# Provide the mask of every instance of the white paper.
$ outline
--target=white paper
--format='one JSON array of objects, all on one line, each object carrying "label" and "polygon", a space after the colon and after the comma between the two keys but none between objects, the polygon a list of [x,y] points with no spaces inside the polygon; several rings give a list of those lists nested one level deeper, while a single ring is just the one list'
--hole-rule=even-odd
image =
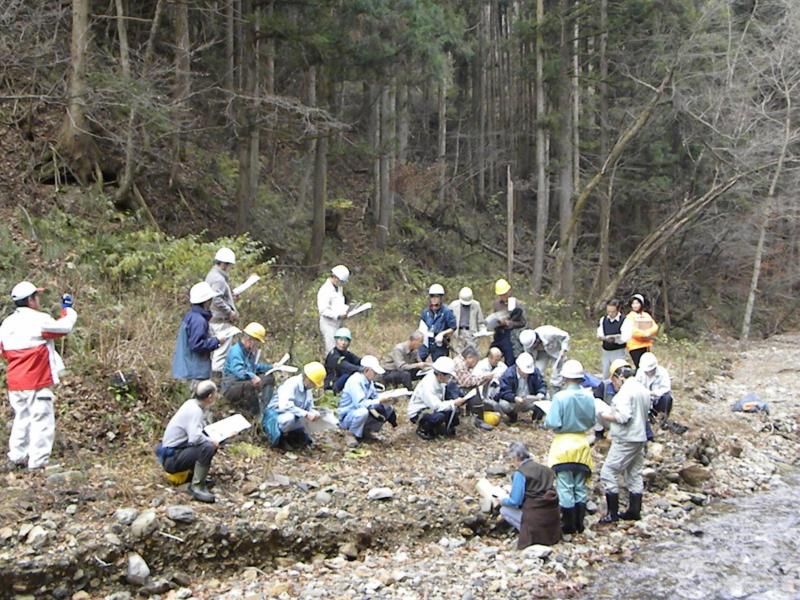
[{"label": "white paper", "polygon": [[417,329],[423,334],[423,345],[428,346],[429,344],[429,338],[430,334],[429,329],[426,323],[420,319],[419,324]]},{"label": "white paper", "polygon": [[234,295],[239,295],[251,287],[260,280],[260,276],[255,274],[251,274],[246,281],[237,287],[232,290]]},{"label": "white paper", "polygon": [[407,396],[409,396],[413,393],[405,387],[395,389],[386,391],[379,393],[377,398],[379,401],[392,400],[401,398]]},{"label": "white paper", "polygon": [[320,412],[320,418],[314,421],[311,421],[305,418],[305,428],[309,434],[314,435],[327,431],[338,429],[338,420],[334,412],[329,409],[322,408],[317,410]]},{"label": "white paper", "polygon": [[292,366],[286,364],[290,358],[290,354],[285,353],[280,360],[273,364],[271,368],[263,374],[266,375],[277,372],[296,373],[299,368]]},{"label": "white paper", "polygon": [[482,478],[476,483],[476,488],[480,497],[479,503],[481,511],[487,513],[491,512],[495,500],[498,500],[508,496],[508,491],[502,487],[493,485],[488,479]]},{"label": "white paper", "polygon": [[251,427],[251,425],[244,416],[240,414],[236,414],[206,426],[204,430],[207,436],[213,441],[219,443],[234,436],[243,431]]},{"label": "white paper", "polygon": [[478,394],[478,388],[474,388],[466,394],[465,393],[464,398],[468,400],[473,398],[474,397]]},{"label": "white paper", "polygon": [[361,313],[371,309],[372,307],[371,303],[367,302],[358,306],[354,308],[348,312],[347,317],[350,318]]},{"label": "white paper", "polygon": [[478,338],[489,337],[494,335],[494,332],[489,331],[485,330],[481,330],[474,334],[473,335],[474,338]]}]

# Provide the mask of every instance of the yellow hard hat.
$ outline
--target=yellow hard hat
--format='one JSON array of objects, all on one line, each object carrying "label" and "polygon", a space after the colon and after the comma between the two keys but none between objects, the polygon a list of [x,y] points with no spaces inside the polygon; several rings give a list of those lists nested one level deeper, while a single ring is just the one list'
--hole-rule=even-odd
[{"label": "yellow hard hat", "polygon": [[619,368],[624,367],[630,367],[630,365],[626,359],[615,359],[611,364],[609,369],[609,373],[613,376]]},{"label": "yellow hard hat", "polygon": [[484,411],[483,415],[483,419],[485,423],[494,427],[498,426],[500,424],[501,418],[500,414],[496,412],[488,411]]},{"label": "yellow hard hat", "polygon": [[303,368],[303,372],[308,379],[318,388],[322,387],[327,373],[325,367],[319,362],[315,361],[306,364]]},{"label": "yellow hard hat", "polygon": [[266,340],[266,329],[260,324],[256,322],[251,322],[243,329],[244,333],[260,342],[264,343]]},{"label": "yellow hard hat", "polygon": [[495,294],[500,295],[508,293],[511,289],[510,283],[505,279],[498,279],[495,284]]}]

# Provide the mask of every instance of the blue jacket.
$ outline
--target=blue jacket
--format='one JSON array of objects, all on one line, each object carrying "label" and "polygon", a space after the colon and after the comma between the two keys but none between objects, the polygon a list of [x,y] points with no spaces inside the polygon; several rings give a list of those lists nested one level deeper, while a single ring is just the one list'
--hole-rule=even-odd
[{"label": "blue jacket", "polygon": [[429,334],[428,341],[428,345],[421,346],[418,351],[421,359],[424,360],[431,352],[434,342],[435,335],[447,329],[456,329],[456,317],[452,310],[446,305],[441,305],[439,311],[433,312],[429,307],[421,311],[420,320],[427,325]]},{"label": "blue jacket", "polygon": [[232,378],[236,380],[243,381],[252,379],[256,374],[265,372],[271,368],[270,363],[260,363],[256,364],[256,355],[246,349],[241,341],[230,348],[225,363],[223,373],[223,378]]},{"label": "blue jacket", "polygon": [[[499,385],[498,399],[501,399],[513,402],[517,394],[518,382],[517,367],[513,364],[500,376]],[[537,367],[532,374],[528,375],[528,386],[530,395],[546,394],[546,386],[543,376]]]},{"label": "blue jacket", "polygon": [[552,399],[551,407],[545,419],[544,426],[558,433],[582,433],[592,428],[595,424],[595,401],[591,391],[573,384],[555,394]]},{"label": "blue jacket", "polygon": [[337,408],[337,412],[339,416],[340,422],[346,421],[349,414],[353,411],[359,408],[364,407],[368,408],[374,404],[378,403],[377,399],[378,394],[373,382],[369,381],[363,373],[355,373],[348,378],[343,390],[340,401]]},{"label": "blue jacket", "polygon": [[220,346],[217,338],[209,335],[209,321],[211,313],[203,309],[201,305],[192,305],[191,309],[184,316],[178,331],[172,365],[172,376],[177,379],[189,380],[194,379],[208,379],[211,375],[211,352]]}]

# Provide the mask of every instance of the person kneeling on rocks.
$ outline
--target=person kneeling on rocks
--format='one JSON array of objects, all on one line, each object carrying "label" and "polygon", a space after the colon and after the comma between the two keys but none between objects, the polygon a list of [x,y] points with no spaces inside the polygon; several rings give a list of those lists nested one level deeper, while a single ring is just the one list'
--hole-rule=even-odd
[{"label": "person kneeling on rocks", "polygon": [[266,405],[272,397],[275,382],[273,374],[265,375],[271,368],[271,364],[258,362],[261,347],[266,341],[266,330],[260,323],[252,322],[245,327],[242,333],[242,339],[229,350],[224,365],[224,372],[221,384],[223,394],[228,401],[235,406],[247,411],[252,416],[260,418]]},{"label": "person kneeling on rocks", "polygon": [[202,502],[211,503],[215,502],[215,496],[208,490],[206,480],[212,460],[219,447],[218,443],[208,438],[203,431],[206,425],[204,413],[216,401],[217,387],[211,380],[205,380],[198,383],[195,388],[194,397],[184,402],[169,422],[162,439],[156,450],[157,455],[165,471],[172,474],[190,470],[194,471],[188,490],[194,499]]},{"label": "person kneeling on rocks", "polygon": [[[633,370],[628,364],[617,368],[612,374],[612,384],[617,391],[612,400],[610,409],[600,414],[600,418],[609,423],[612,442],[600,475],[605,492],[607,505],[607,514],[600,520],[601,524],[611,523],[621,519],[636,520],[640,518],[643,490],[643,479],[642,474],[647,437],[646,426],[650,404],[650,393],[642,384],[635,379]],[[619,496],[618,479],[621,475],[629,492],[629,504],[626,513],[619,514]]]},{"label": "person kneeling on rocks", "polygon": [[305,429],[307,421],[314,421],[320,418],[320,413],[315,409],[312,390],[322,388],[327,372],[322,364],[316,361],[305,364],[302,373],[289,378],[281,384],[267,406],[262,419],[262,426],[269,439],[272,447],[281,447],[285,449],[300,448],[310,445],[312,441]]},{"label": "person kneeling on rocks", "polygon": [[516,422],[519,412],[533,412],[535,401],[544,398],[547,391],[543,376],[534,363],[533,357],[527,353],[522,353],[517,357],[515,365],[509,366],[500,379],[499,393],[494,401],[488,399],[484,401],[485,408],[506,415],[510,423]]},{"label": "person kneeling on rocks", "polygon": [[352,447],[357,446],[364,440],[375,439],[374,434],[380,430],[385,422],[389,422],[393,427],[397,427],[397,418],[393,407],[381,402],[378,398],[378,393],[373,382],[376,377],[385,373],[377,358],[371,355],[365,355],[359,363],[363,371],[352,373],[345,383],[337,410],[339,417],[340,427],[348,431],[352,437],[348,440],[348,445]]},{"label": "person kneeling on rocks", "polygon": [[595,426],[595,402],[590,390],[581,387],[584,374],[583,366],[576,360],[568,360],[563,365],[562,374],[565,387],[554,395],[544,423],[545,428],[551,429],[556,433],[550,448],[548,463],[556,474],[556,484],[562,515],[562,531],[566,534],[584,531],[584,522],[588,497],[586,481],[591,475],[593,467],[590,447],[585,434]]},{"label": "person kneeling on rocks", "polygon": [[509,445],[508,457],[514,464],[515,470],[512,476],[512,486],[509,496],[499,500],[501,516],[519,532],[518,549],[523,549],[533,544],[548,545],[556,544],[561,538],[561,532],[558,496],[554,488],[554,475],[551,469],[534,461],[525,445],[520,442],[514,442]]},{"label": "person kneeling on rocks", "polygon": [[417,424],[417,435],[426,440],[430,440],[439,435],[455,435],[455,428],[459,424],[458,413],[458,408],[466,403],[466,399],[462,397],[449,399],[447,393],[447,387],[454,373],[455,367],[453,359],[443,356],[438,358],[433,362],[431,371],[427,373],[416,387],[409,401],[407,412],[411,423]]}]

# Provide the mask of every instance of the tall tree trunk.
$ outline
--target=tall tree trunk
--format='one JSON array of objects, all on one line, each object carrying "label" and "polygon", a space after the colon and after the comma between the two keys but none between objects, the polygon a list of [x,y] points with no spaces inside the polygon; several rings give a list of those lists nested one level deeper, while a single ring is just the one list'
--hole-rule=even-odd
[{"label": "tall tree trunk", "polygon": [[446,194],[446,137],[447,133],[446,112],[446,107],[447,85],[446,74],[443,73],[439,84],[437,108],[438,117],[437,154],[437,166],[439,179],[438,186],[438,199],[440,203],[444,202]]},{"label": "tall tree trunk", "polygon": [[782,146],[769,188],[767,197],[764,202],[759,230],[759,236],[754,257],[753,270],[745,312],[743,317],[740,341],[746,343],[750,334],[752,318],[759,281],[767,232],[778,182],[783,170],[783,166],[792,135],[791,108],[792,110],[791,94],[789,89],[784,89],[784,96],[786,107],[784,121],[784,137]]},{"label": "tall tree trunk", "polygon": [[476,123],[478,131],[478,140],[475,155],[476,159],[477,187],[478,202],[483,203],[485,199],[486,143],[487,111],[487,91],[486,58],[487,45],[486,36],[487,29],[485,15],[485,9],[482,2],[479,4],[478,39],[478,55],[476,59],[477,91],[477,108]]},{"label": "tall tree trunk", "polygon": [[380,223],[381,203],[381,154],[380,147],[381,143],[380,126],[380,110],[381,102],[380,89],[378,85],[374,83],[370,83],[368,87],[369,101],[369,116],[368,135],[373,157],[372,171],[373,179],[372,212],[373,221],[376,226]]},{"label": "tall tree trunk", "polygon": [[[130,209],[131,205],[127,200],[132,187],[134,163],[134,132],[136,117],[136,109],[132,97],[129,109],[129,118],[126,139],[125,160],[123,170],[119,179],[120,183],[114,196],[114,205]],[[120,64],[123,78],[129,86],[131,83],[131,75],[126,17],[124,11],[123,0],[115,0],[117,29],[120,49]]]},{"label": "tall tree trunk", "polygon": [[67,161],[71,170],[79,180],[80,185],[84,185],[88,182],[97,159],[97,150],[87,127],[86,108],[87,85],[86,80],[86,65],[88,58],[88,47],[90,34],[89,23],[89,0],[72,0],[72,20],[68,93],[66,114],[58,136],[58,151]]},{"label": "tall tree trunk", "polygon": [[[573,107],[572,122],[572,130],[573,138],[572,142],[573,158],[573,190],[580,189],[580,112],[581,108],[580,91],[580,48],[579,44],[580,36],[580,30],[579,21],[576,15],[574,19],[573,43],[572,88]],[[575,0],[575,13],[579,12],[579,0]]]},{"label": "tall tree trunk", "polygon": [[[600,129],[599,133],[600,149],[600,155],[605,158],[608,154],[609,136],[608,109],[608,60],[607,55],[608,25],[608,0],[600,0],[600,28],[599,53],[599,81],[598,85]],[[612,171],[612,180],[609,184],[607,195],[600,194],[600,249],[597,282],[596,290],[604,290],[608,284],[610,267],[609,263],[610,227],[611,206],[612,206],[613,175]]]},{"label": "tall tree trunk", "polygon": [[536,229],[534,254],[533,289],[536,294],[541,293],[543,280],[546,230],[549,212],[549,193],[545,165],[546,161],[545,116],[545,97],[543,73],[544,57],[543,25],[544,19],[544,0],[536,0],[536,60],[535,83],[536,111],[535,115],[536,135],[536,166],[537,188]]},{"label": "tall tree trunk", "polygon": [[[316,159],[316,153],[317,138],[313,138],[306,141],[304,154],[302,161],[298,194],[298,205],[303,213],[306,209],[309,191],[311,189],[312,167]],[[317,107],[317,67],[311,64],[305,72],[305,87],[306,91],[305,100],[306,105],[312,107]]]},{"label": "tall tree trunk", "polygon": [[397,128],[398,148],[398,162],[402,165],[406,164],[408,157],[408,148],[410,128],[409,86],[404,83],[399,86],[397,98],[398,122]]},{"label": "tall tree trunk", "polygon": [[313,202],[311,238],[309,249],[305,263],[312,266],[319,266],[322,260],[325,236],[325,224],[327,193],[327,160],[328,136],[321,136],[316,143],[314,169]]},{"label": "tall tree trunk", "polygon": [[225,46],[225,62],[226,66],[225,79],[225,88],[231,94],[235,93],[235,82],[234,78],[235,68],[235,46],[234,42],[235,30],[235,13],[234,0],[227,0],[225,5],[226,13]]},{"label": "tall tree trunk", "polygon": [[239,168],[236,197],[238,209],[237,220],[237,230],[242,233],[248,231],[252,220],[252,213],[257,195],[259,176],[259,151],[260,141],[258,121],[259,93],[259,26],[260,18],[259,9],[255,7],[254,0],[242,0],[242,18],[246,20],[243,31],[243,45],[246,49],[245,62],[241,65],[244,72],[244,87],[242,91],[243,98],[239,98],[239,107],[237,119],[237,136]]},{"label": "tall tree trunk", "polygon": [[186,101],[190,93],[191,79],[188,0],[174,0],[175,10],[175,33],[176,37],[175,60],[175,103],[178,116],[176,122],[178,130],[174,139],[173,157],[170,178],[170,186],[172,186],[177,176],[179,166],[185,157],[185,135],[184,131],[186,114]]},{"label": "tall tree trunk", "polygon": [[380,213],[377,234],[377,244],[380,249],[385,248],[387,243],[393,214],[393,196],[391,189],[390,173],[392,140],[390,131],[391,127],[390,89],[388,84],[384,84],[381,89],[380,130],[381,135],[380,146]]}]

